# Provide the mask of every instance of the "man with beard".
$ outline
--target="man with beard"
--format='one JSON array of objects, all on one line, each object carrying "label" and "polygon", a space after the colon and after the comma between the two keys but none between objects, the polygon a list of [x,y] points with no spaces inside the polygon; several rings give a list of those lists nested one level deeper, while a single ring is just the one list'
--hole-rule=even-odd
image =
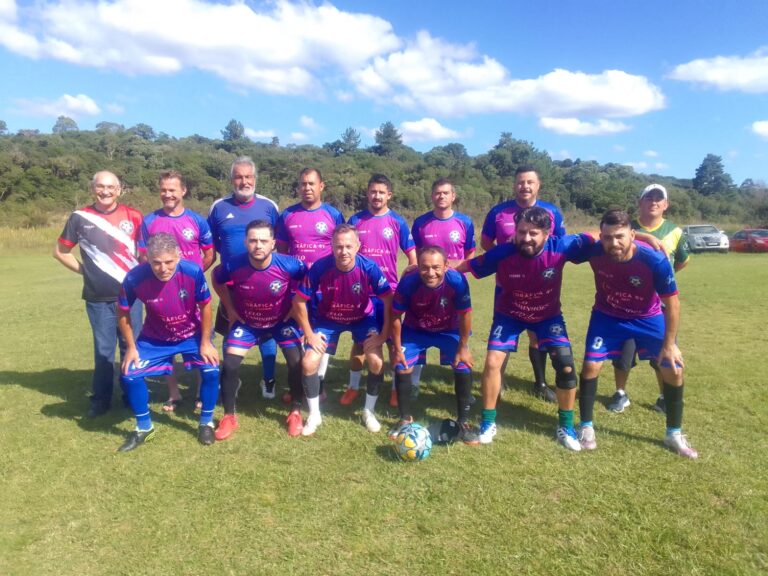
[{"label": "man with beard", "polygon": [[596,295],[586,339],[586,350],[580,378],[580,394],[579,403],[581,424],[579,437],[582,448],[592,450],[597,447],[593,422],[593,410],[600,370],[605,359],[619,357],[626,340],[635,339],[640,359],[655,360],[663,381],[663,392],[666,404],[666,433],[664,444],[679,455],[690,458],[698,458],[698,452],[690,446],[681,429],[683,410],[683,358],[676,341],[680,312],[678,293],[672,266],[665,253],[636,242],[628,213],[620,210],[611,210],[604,215],[600,224],[600,243],[587,248],[583,254],[589,261],[595,276]]},{"label": "man with beard", "polygon": [[[515,214],[529,207],[536,206],[548,211],[552,225],[548,231],[550,235],[560,237],[566,233],[561,212],[557,207],[538,198],[541,185],[539,173],[534,166],[519,166],[515,173],[515,197],[497,205],[490,210],[484,221],[481,236],[481,246],[486,251],[495,245],[502,245],[514,239],[516,226]],[[535,334],[529,330],[529,358],[534,373],[533,394],[549,402],[556,402],[555,394],[546,384],[546,352],[537,346]]]},{"label": "man with beard", "polygon": [[225,413],[215,432],[216,440],[225,440],[239,427],[235,411],[236,398],[239,385],[239,367],[249,349],[262,339],[275,337],[287,362],[289,386],[294,402],[286,422],[289,435],[298,436],[302,429],[301,406],[301,335],[294,320],[288,318],[296,285],[303,279],[306,268],[300,261],[290,256],[274,253],[275,242],[273,225],[263,220],[255,220],[247,226],[245,239],[247,254],[235,257],[217,267],[213,274],[213,286],[233,324],[224,343],[221,395]]},{"label": "man with beard", "polygon": [[[302,363],[304,389],[310,413],[302,431],[306,437],[314,434],[322,421],[319,405],[320,379],[318,372],[322,356],[327,353],[334,354],[340,334],[350,331],[354,342],[362,345],[368,367],[365,405],[361,419],[369,432],[376,433],[382,427],[373,413],[383,378],[383,361],[382,348],[388,337],[390,325],[391,289],[383,273],[373,261],[359,254],[360,244],[356,228],[348,224],[339,224],[333,232],[332,243],[333,254],[317,260],[309,270],[293,301],[293,315],[304,333],[306,350]],[[383,321],[377,318],[372,297],[378,297],[383,303]],[[307,310],[310,300],[315,312],[311,321]]]},{"label": "man with beard", "polygon": [[[279,214],[277,204],[269,198],[256,193],[257,173],[255,165],[249,157],[243,156],[235,159],[230,169],[230,179],[233,191],[231,195],[214,202],[209,212],[208,219],[215,247],[223,264],[237,256],[247,254],[245,243],[245,229],[252,220],[265,220],[275,227]],[[275,368],[277,345],[274,339],[270,338],[259,344],[262,361],[263,372],[261,386],[262,396],[267,399],[275,398]],[[232,323],[226,318],[226,310],[219,305],[215,324],[217,332],[226,338]]]},{"label": "man with beard", "polygon": [[526,329],[536,335],[539,349],[549,355],[556,372],[556,390],[559,426],[556,431],[557,440],[566,448],[577,451],[581,449],[574,426],[574,407],[577,383],[572,351],[561,311],[560,297],[562,282],[562,272],[566,262],[575,261],[585,246],[594,241],[589,235],[551,236],[552,220],[548,210],[535,206],[516,212],[514,241],[494,247],[482,256],[464,262],[456,270],[469,271],[478,279],[496,273],[496,288],[494,300],[494,311],[482,380],[482,420],[480,430],[480,444],[491,443],[496,433],[496,406],[501,386],[502,368],[509,352],[516,352],[519,334]]}]

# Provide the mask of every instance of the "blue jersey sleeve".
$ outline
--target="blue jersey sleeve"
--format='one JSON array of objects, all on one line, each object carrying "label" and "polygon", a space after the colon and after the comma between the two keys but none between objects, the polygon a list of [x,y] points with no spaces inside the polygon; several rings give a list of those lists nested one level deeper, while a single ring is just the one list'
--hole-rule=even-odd
[{"label": "blue jersey sleeve", "polygon": [[424,225],[425,217],[428,213],[415,218],[412,229],[412,235],[414,243],[417,249],[421,249],[423,244],[421,236],[421,229]]},{"label": "blue jersey sleeve", "polygon": [[471,300],[469,284],[465,276],[453,270],[449,269],[446,274],[445,280],[454,291],[454,306],[457,311],[464,312],[471,310]]},{"label": "blue jersey sleeve", "polygon": [[676,294],[678,290],[673,269],[671,264],[666,256],[663,252],[659,253],[654,252],[652,255],[654,261],[653,272],[654,286],[657,293],[660,297],[667,297]]},{"label": "blue jersey sleeve", "polygon": [[565,255],[568,261],[574,263],[583,263],[592,255],[593,246],[595,242],[592,236],[588,234],[579,234],[577,235],[566,235],[560,238],[560,249]]},{"label": "blue jersey sleeve", "polygon": [[364,270],[369,280],[373,293],[378,296],[387,294],[392,292],[391,287],[378,265],[369,259],[358,255]]},{"label": "blue jersey sleeve", "polygon": [[474,225],[472,219],[468,216],[464,214],[458,214],[459,219],[464,223],[466,231],[466,239],[463,247],[465,254],[472,251],[476,250],[475,232]]},{"label": "blue jersey sleeve", "polygon": [[199,232],[199,242],[201,249],[208,249],[214,244],[213,239],[213,235],[210,227],[208,221],[196,212],[191,211],[192,216],[197,224]]},{"label": "blue jersey sleeve", "polygon": [[397,213],[396,218],[399,224],[399,245],[402,251],[406,253],[414,249],[415,245],[414,238],[408,225],[404,218]]},{"label": "blue jersey sleeve", "polygon": [[503,259],[515,253],[517,249],[513,243],[506,243],[508,244],[497,245],[487,252],[480,256],[469,260],[470,270],[476,278],[482,278],[494,274],[497,270],[499,262]]},{"label": "blue jersey sleeve", "polygon": [[481,235],[489,239],[495,240],[496,236],[495,221],[496,214],[499,208],[499,204],[490,210],[485,219],[481,231]]}]

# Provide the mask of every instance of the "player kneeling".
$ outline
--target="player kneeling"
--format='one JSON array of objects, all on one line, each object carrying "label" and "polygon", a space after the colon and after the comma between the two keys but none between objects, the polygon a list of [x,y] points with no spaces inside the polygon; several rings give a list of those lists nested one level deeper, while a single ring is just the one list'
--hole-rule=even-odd
[{"label": "player kneeling", "polygon": [[390,438],[395,438],[400,427],[413,421],[410,407],[412,395],[412,375],[417,362],[431,346],[440,349],[440,364],[453,366],[457,408],[458,434],[466,444],[479,445],[479,439],[471,430],[469,419],[472,386],[471,373],[473,362],[468,342],[471,331],[471,301],[468,283],[464,275],[448,268],[446,253],[441,247],[428,246],[419,251],[417,271],[406,274],[398,285],[393,301],[392,324],[391,332],[394,345],[393,364],[398,375],[397,391],[400,422],[390,433]]},{"label": "player kneeling", "polygon": [[[127,346],[122,365],[122,381],[128,400],[137,420],[137,428],[118,450],[122,452],[133,450],[154,436],[148,403],[149,395],[144,377],[172,374],[174,356],[181,353],[187,369],[199,368],[202,378],[200,396],[203,404],[199,420],[198,439],[204,446],[214,443],[213,413],[218,394],[219,382],[218,354],[211,341],[212,319],[210,301],[211,297],[202,269],[192,262],[182,261],[178,243],[171,234],[160,233],[150,237],[147,243],[148,262],[140,265],[129,272],[123,281],[118,302],[118,325]],[[129,312],[132,304],[138,299],[145,304],[146,316],[138,339],[134,338]]]}]

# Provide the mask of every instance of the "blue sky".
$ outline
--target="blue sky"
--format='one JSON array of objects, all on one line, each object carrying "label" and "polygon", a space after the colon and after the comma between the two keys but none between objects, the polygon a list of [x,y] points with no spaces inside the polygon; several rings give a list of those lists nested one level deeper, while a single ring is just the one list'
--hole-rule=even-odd
[{"label": "blue sky", "polygon": [[613,2],[586,0],[461,2],[449,0],[298,2],[293,1],[245,2],[187,0],[29,1],[0,0],[0,116],[11,132],[30,127],[49,133],[59,114],[74,118],[81,129],[92,129],[103,120],[130,126],[142,122],[176,137],[194,134],[215,138],[232,117],[242,122],[253,140],[318,145],[337,139],[349,125],[361,132],[364,146],[372,144],[374,130],[387,120],[397,125],[407,143],[421,152],[451,142],[461,142],[473,156],[489,150],[504,131],[531,142],[557,159],[572,158],[629,164],[639,172],[690,178],[707,153],[718,154],[737,185],[747,178],[768,181],[768,3],[764,0],[723,1],[657,0]]}]

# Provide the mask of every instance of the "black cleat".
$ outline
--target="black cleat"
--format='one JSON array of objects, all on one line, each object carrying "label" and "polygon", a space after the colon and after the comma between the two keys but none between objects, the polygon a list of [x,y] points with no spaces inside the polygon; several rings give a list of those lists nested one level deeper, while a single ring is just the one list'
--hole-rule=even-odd
[{"label": "black cleat", "polygon": [[131,451],[148,441],[154,438],[156,429],[152,428],[145,431],[141,430],[136,430],[130,433],[125,443],[118,448],[118,452],[126,452]]},{"label": "black cleat", "polygon": [[207,446],[215,443],[214,426],[206,424],[204,425],[200,425],[198,429],[198,441],[202,444]]},{"label": "black cleat", "polygon": [[532,390],[532,394],[538,398],[550,403],[557,403],[557,398],[556,393],[549,387],[544,383],[540,384],[534,384]]},{"label": "black cleat", "polygon": [[105,414],[109,411],[109,407],[102,406],[96,405],[91,405],[86,414],[86,418],[91,419],[97,418]]}]

